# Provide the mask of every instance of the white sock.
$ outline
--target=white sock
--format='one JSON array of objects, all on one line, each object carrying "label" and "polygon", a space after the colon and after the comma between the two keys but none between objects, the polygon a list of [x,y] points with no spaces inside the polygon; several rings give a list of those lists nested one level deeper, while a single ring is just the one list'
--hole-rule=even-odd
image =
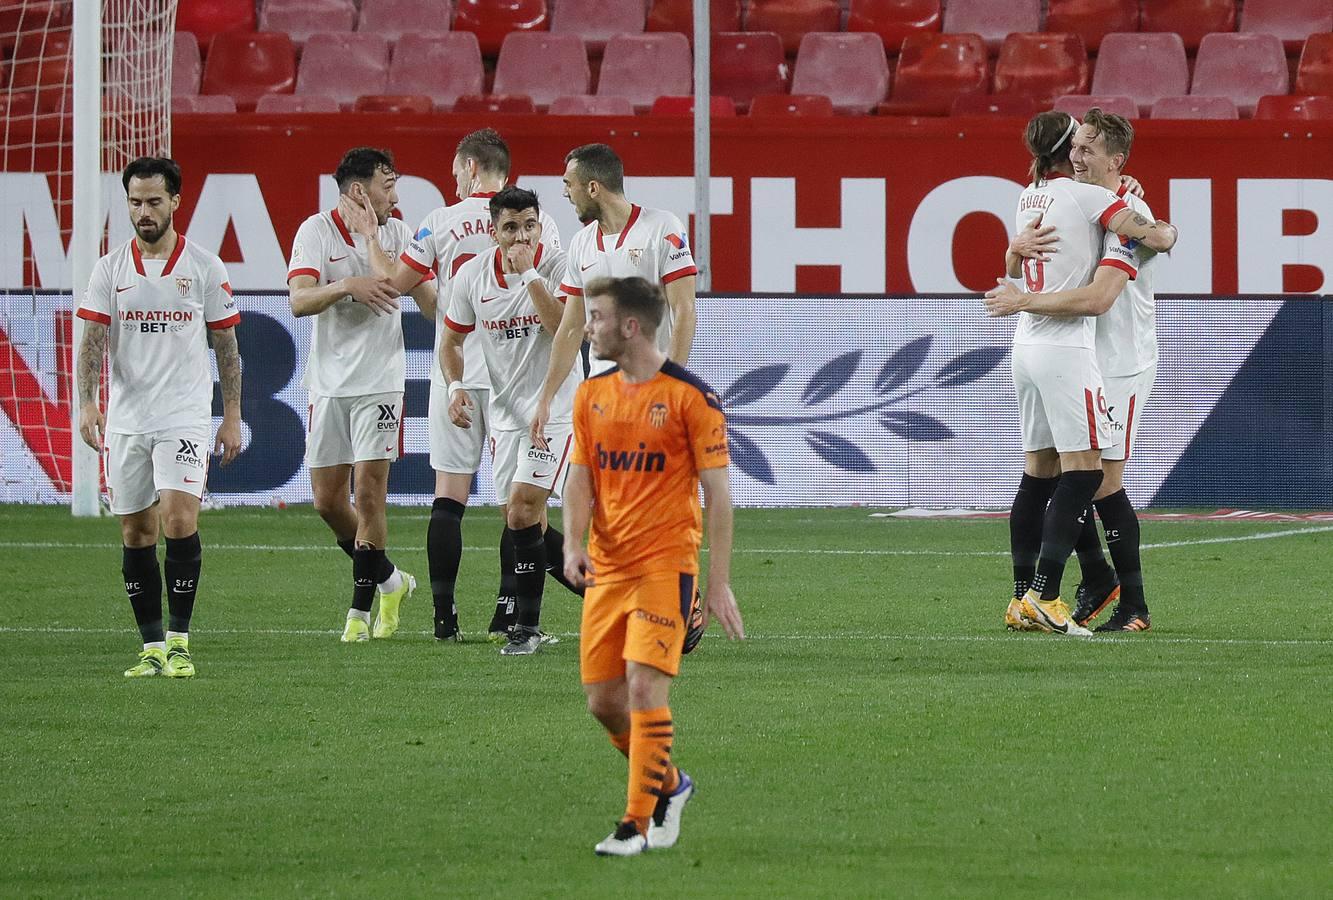
[{"label": "white sock", "polygon": [[188,632],[181,632],[167,631],[166,636],[167,642],[177,638],[188,645]]},{"label": "white sock", "polygon": [[347,615],[348,619],[356,618],[360,619],[368,624],[370,621],[370,612],[349,608]]},{"label": "white sock", "polygon": [[144,643],[143,648],[144,650],[157,649],[165,652],[166,648],[165,641],[158,641],[156,642],[148,642]]},{"label": "white sock", "polygon": [[392,593],[401,589],[403,579],[399,569],[395,567],[393,572],[389,578],[379,584],[379,589],[384,593]]}]

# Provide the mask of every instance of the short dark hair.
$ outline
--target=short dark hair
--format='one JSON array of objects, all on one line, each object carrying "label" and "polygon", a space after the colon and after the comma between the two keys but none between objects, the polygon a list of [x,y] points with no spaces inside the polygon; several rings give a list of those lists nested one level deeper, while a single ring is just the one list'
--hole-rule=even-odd
[{"label": "short dark hair", "polygon": [[641,277],[597,278],[585,286],[585,296],[608,296],[612,298],[618,315],[636,318],[640,323],[642,332],[651,335],[655,334],[664,317],[667,307],[665,295],[660,286]]},{"label": "short dark hair", "polygon": [[493,128],[485,128],[473,132],[462,138],[457,147],[455,156],[476,160],[479,170],[489,174],[508,177],[511,163],[510,153],[506,143]]},{"label": "short dark hair", "polygon": [[624,194],[624,169],[622,161],[610,146],[600,143],[594,143],[577,147],[568,153],[565,159],[566,163],[574,161],[580,177],[587,182],[596,181],[603,187],[615,194]]},{"label": "short dark hair", "polygon": [[537,195],[533,192],[511,185],[504,188],[489,199],[489,209],[493,224],[497,222],[502,212],[506,210],[520,212],[530,208],[540,214],[540,207]]},{"label": "short dark hair", "polygon": [[182,182],[181,168],[173,159],[162,157],[138,157],[123,170],[122,181],[125,190],[128,194],[129,184],[132,178],[148,179],[158,176],[162,177],[169,195],[176,196],[180,194]]},{"label": "short dark hair", "polygon": [[1041,183],[1060,163],[1068,161],[1073,132],[1078,123],[1067,113],[1052,110],[1039,113],[1030,120],[1025,131],[1025,143],[1032,157],[1029,175],[1034,184]]},{"label": "short dark hair", "polygon": [[347,150],[333,175],[340,191],[345,192],[353,181],[369,182],[378,170],[389,174],[398,174],[391,151],[368,147],[357,147]]},{"label": "short dark hair", "polygon": [[1103,138],[1107,151],[1113,155],[1122,153],[1127,161],[1134,138],[1134,128],[1128,119],[1117,114],[1106,112],[1098,107],[1093,107],[1084,115],[1083,124],[1090,126]]}]

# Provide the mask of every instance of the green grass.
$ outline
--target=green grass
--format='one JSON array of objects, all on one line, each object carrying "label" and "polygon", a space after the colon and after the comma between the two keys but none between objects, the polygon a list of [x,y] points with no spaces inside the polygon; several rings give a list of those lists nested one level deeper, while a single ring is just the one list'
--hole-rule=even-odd
[{"label": "green grass", "polygon": [[[116,522],[72,520],[64,510],[0,507],[0,575],[8,588],[1,631],[0,894],[20,896],[552,896],[1226,897],[1328,896],[1333,820],[1333,634],[1326,591],[1330,533],[1144,550],[1155,629],[1146,635],[1088,641],[1005,633],[999,628],[1008,584],[1005,522],[908,522],[867,518],[865,510],[746,511],[739,514],[734,584],[752,638],[732,645],[711,633],[673,690],[677,758],[700,784],[677,849],[635,860],[598,860],[590,851],[623,809],[625,767],[583,707],[577,669],[577,603],[549,582],[544,627],[567,638],[533,659],[503,660],[478,634],[492,612],[495,512],[469,511],[459,605],[471,642],[438,646],[429,636],[423,510],[394,511],[389,528],[397,562],[423,580],[396,638],[358,646],[338,644],[351,569],[310,509],[210,512],[203,517],[204,571],[192,645],[201,675],[191,681],[122,679],[139,645],[120,583]],[[1148,544],[1297,530],[1300,525],[1144,522]]]}]

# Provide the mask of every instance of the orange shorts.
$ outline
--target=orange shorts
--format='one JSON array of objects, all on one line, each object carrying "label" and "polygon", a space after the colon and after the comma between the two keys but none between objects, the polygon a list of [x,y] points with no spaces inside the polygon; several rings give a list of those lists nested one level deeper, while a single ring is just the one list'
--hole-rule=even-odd
[{"label": "orange shorts", "polygon": [[696,589],[697,576],[689,573],[663,572],[645,575],[634,579],[590,586],[585,593],[580,634],[581,681],[586,684],[616,679],[626,675],[626,660],[651,666],[673,676],[678,675],[690,608]]}]

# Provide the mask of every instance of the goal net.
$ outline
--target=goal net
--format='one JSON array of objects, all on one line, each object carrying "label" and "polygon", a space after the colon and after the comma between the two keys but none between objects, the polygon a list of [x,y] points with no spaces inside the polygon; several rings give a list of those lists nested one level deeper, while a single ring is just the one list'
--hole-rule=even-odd
[{"label": "goal net", "polygon": [[97,514],[101,483],[99,460],[77,437],[78,406],[72,376],[81,323],[72,315],[94,264],[110,243],[128,239],[133,234],[123,207],[118,172],[139,155],[169,155],[171,76],[176,0],[0,0],[0,285],[0,503],[70,503],[76,514]]}]

